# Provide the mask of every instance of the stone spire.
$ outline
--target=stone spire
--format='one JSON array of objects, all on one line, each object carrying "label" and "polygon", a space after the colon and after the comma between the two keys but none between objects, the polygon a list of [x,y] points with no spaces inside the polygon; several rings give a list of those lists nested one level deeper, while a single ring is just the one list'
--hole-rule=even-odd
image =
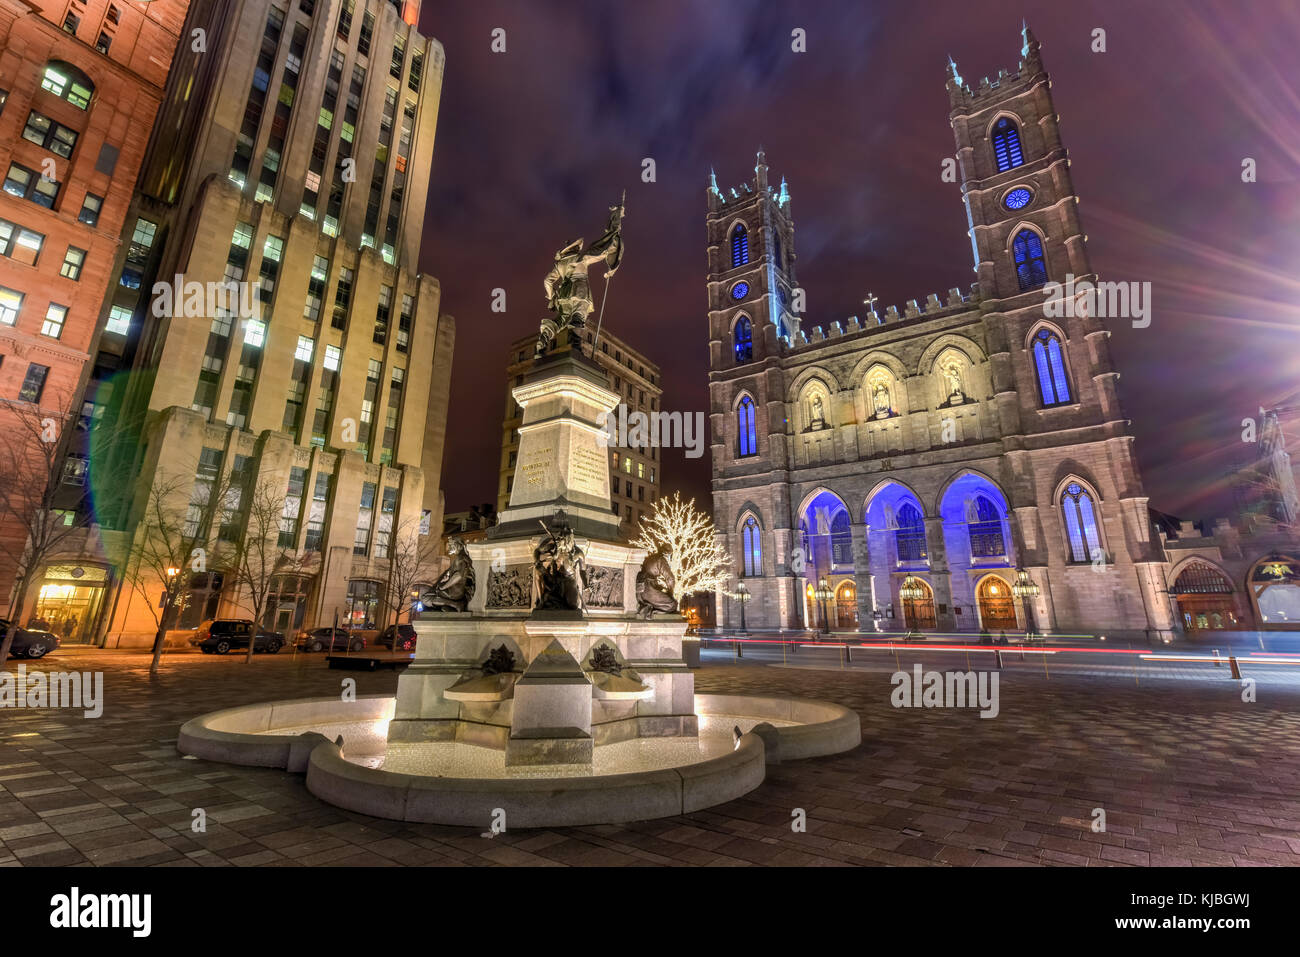
[{"label": "stone spire", "polygon": [[767,173],[768,169],[763,148],[760,146],[757,155],[755,170],[756,177],[755,181],[757,189],[761,192],[765,191],[768,185]]},{"label": "stone spire", "polygon": [[1040,45],[1032,30],[1028,27],[1026,22],[1022,19],[1022,44],[1021,55],[1024,59],[1022,63],[1022,73],[1027,66],[1029,72],[1036,72],[1042,70],[1042,63],[1040,53]]}]

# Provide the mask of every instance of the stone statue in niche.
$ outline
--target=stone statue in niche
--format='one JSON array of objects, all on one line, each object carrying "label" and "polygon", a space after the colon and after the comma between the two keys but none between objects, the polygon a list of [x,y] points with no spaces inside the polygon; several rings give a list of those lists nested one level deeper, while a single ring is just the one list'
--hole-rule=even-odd
[{"label": "stone statue in niche", "polygon": [[810,428],[815,429],[822,429],[826,428],[823,401],[820,394],[814,394],[811,401],[811,407]]},{"label": "stone statue in niche", "polygon": [[448,541],[448,552],[451,557],[451,564],[435,583],[430,591],[423,599],[424,610],[438,612],[465,612],[476,590],[476,579],[472,561],[462,540],[452,536]]},{"label": "stone statue in niche", "polygon": [[588,586],[588,578],[585,554],[576,544],[572,530],[562,512],[552,528],[541,522],[546,534],[534,549],[534,585],[533,610],[556,610],[585,611],[584,595]]},{"label": "stone statue in niche", "polygon": [[892,406],[888,386],[883,382],[877,382],[874,387],[873,394],[873,401],[874,417],[878,419],[890,417],[892,413]]},{"label": "stone statue in niche", "polygon": [[960,367],[956,362],[949,362],[942,367],[941,374],[944,383],[948,404],[962,404],[966,399],[963,391]]},{"label": "stone statue in niche", "polygon": [[648,619],[656,612],[672,613],[678,611],[678,602],[673,596],[675,577],[668,562],[672,552],[657,551],[647,556],[637,576],[636,585],[637,613],[639,617]]}]

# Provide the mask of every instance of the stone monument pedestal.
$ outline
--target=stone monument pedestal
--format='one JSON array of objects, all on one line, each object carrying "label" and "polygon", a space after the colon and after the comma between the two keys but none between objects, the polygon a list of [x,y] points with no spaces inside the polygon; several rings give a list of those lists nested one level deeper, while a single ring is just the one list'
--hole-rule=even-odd
[{"label": "stone monument pedestal", "polygon": [[[465,613],[426,613],[414,625],[418,638],[414,663],[399,677],[396,709],[387,740],[397,745],[426,741],[458,741],[505,751],[507,765],[591,763],[594,747],[637,737],[698,736],[693,676],[682,656],[686,622],[678,615],[636,618],[635,582],[647,552],[618,540],[619,520],[610,510],[609,450],[602,434],[602,416],[615,406],[619,396],[605,388],[605,372],[584,357],[571,353],[540,362],[513,394],[524,410],[517,469],[510,504],[486,539],[466,544],[478,586]],[[588,572],[582,609],[535,611],[534,548],[561,522],[571,528]],[[508,672],[490,674],[489,654],[503,646],[514,661]]]}]

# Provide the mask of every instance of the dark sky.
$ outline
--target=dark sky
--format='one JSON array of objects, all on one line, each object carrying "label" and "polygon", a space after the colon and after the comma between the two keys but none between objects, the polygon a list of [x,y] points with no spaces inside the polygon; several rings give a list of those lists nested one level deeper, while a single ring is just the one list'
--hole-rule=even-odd
[{"label": "dark sky", "polygon": [[[854,2],[758,0],[659,0],[655,3],[571,0],[426,0],[421,29],[444,43],[447,62],[421,265],[443,284],[443,309],[458,320],[450,421],[442,481],[449,511],[494,499],[504,394],[505,349],[510,340],[535,331],[545,308],[541,282],[556,249],[577,236],[594,239],[622,189],[627,189],[626,258],[612,287],[604,322],[663,367],[664,409],[707,412],[705,188],[711,165],[724,189],[752,178],[755,149],[764,146],[774,183],[784,174],[792,192],[799,279],[808,296],[805,328],[849,317],[873,291],[885,306],[971,284],[974,277],[959,186],[940,181],[940,163],[954,151],[944,81],[949,53],[968,83],[1018,67],[1022,16],[1041,41],[1094,266],[1105,280],[1152,282],[1152,323],[1146,330],[1111,321],[1121,394],[1137,435],[1137,452],[1153,506],[1195,518],[1219,504],[1207,495],[1225,465],[1243,453],[1241,421],[1297,389],[1300,274],[1300,5],[1287,2]],[[669,450],[664,460],[663,487],[708,499],[709,464]],[[496,286],[507,290],[507,313],[489,310]],[[807,53],[791,52],[791,30],[806,30]],[[657,183],[640,181],[644,157],[656,160]],[[1258,183],[1240,180],[1245,157],[1257,161]],[[1092,30],[1105,29],[1107,53],[1091,53]],[[506,30],[506,53],[491,53],[492,30]]]}]

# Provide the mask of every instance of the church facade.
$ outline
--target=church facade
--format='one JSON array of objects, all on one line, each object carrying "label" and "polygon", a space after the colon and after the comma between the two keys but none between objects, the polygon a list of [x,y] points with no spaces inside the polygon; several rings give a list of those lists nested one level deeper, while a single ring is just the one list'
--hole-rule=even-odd
[{"label": "church facade", "polygon": [[[1018,72],[970,88],[950,63],[947,88],[976,276],[973,286],[890,308],[823,328],[804,328],[789,189],[769,183],[766,159],[760,151],[753,181],[724,192],[712,178],[707,193],[710,385],[714,520],[750,596],[744,611],[747,628],[994,633],[1031,628],[1049,633],[1168,638],[1174,627],[1161,540],[1151,523],[1103,323],[1052,283],[1095,279],[1048,82],[1034,35],[1026,29]],[[717,594],[719,626],[737,627],[742,611],[736,598]],[[1012,593],[1016,583],[1037,585],[1033,598]]]}]

